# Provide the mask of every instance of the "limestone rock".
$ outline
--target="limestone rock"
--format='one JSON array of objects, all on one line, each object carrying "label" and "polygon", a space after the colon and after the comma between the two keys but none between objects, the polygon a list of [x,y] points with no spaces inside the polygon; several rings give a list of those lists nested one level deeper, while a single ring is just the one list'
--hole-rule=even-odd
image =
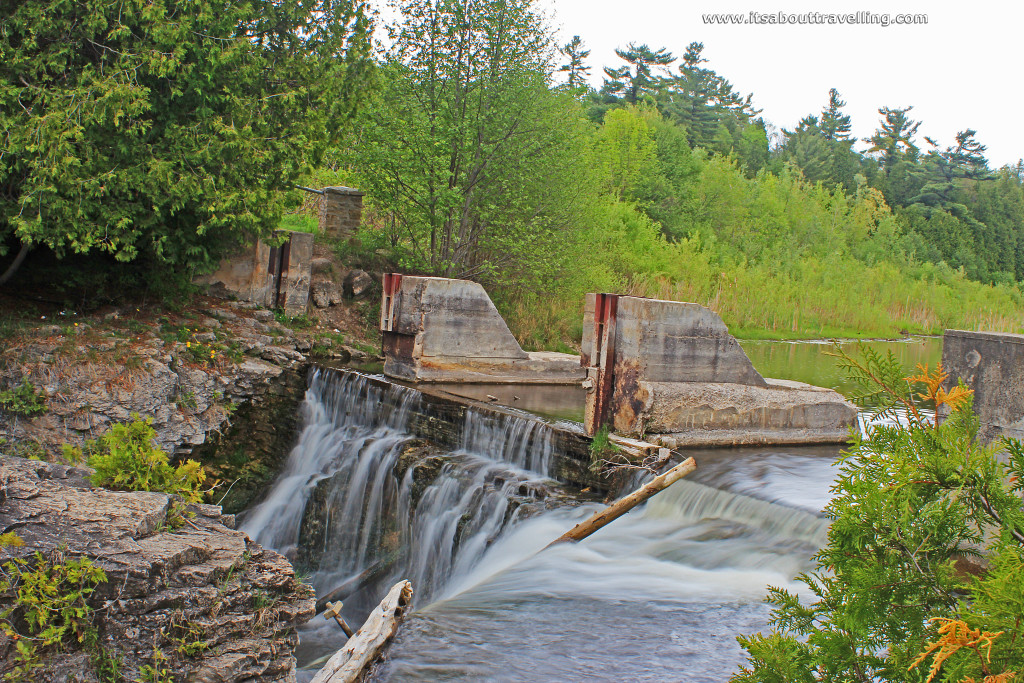
[{"label": "limestone rock", "polygon": [[326,308],[331,305],[335,305],[342,302],[342,293],[336,283],[331,280],[317,280],[312,283],[311,290],[311,294],[314,305],[318,308]]},{"label": "limestone rock", "polygon": [[318,257],[319,258],[313,258],[310,263],[312,275],[330,275],[333,271],[333,265],[330,259]]},{"label": "limestone rock", "polygon": [[[63,545],[66,556],[88,557],[105,571],[108,579],[91,597],[101,648],[121,658],[125,680],[137,680],[141,666],[152,663],[155,649],[162,650],[177,681],[264,682],[294,680],[295,626],[313,617],[313,590],[297,582],[289,562],[224,524],[234,521],[214,506],[194,506],[190,523],[178,529],[166,528],[170,497],[160,493],[122,493],[91,487],[84,469],[0,456],[0,533],[15,531],[26,545],[0,549],[0,563],[33,556],[37,550],[47,556]],[[95,679],[88,657],[79,652],[43,651],[41,666],[32,672],[32,680],[42,683]],[[13,640],[0,634],[0,675],[14,667]],[[188,657],[176,640],[186,634],[207,649]],[[0,596],[0,609],[10,606],[11,595]]]},{"label": "limestone rock", "polygon": [[346,297],[355,298],[361,298],[369,294],[374,284],[374,280],[369,274],[362,270],[353,270],[344,278],[344,293]]}]

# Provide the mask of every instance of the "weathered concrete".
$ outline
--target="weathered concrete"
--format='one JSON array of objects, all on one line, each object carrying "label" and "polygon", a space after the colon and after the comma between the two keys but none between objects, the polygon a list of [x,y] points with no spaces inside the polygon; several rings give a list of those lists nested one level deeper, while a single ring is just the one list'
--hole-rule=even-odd
[{"label": "weathered concrete", "polygon": [[341,186],[324,188],[320,203],[319,222],[319,231],[322,236],[330,240],[340,240],[352,236],[359,228],[362,216],[362,206],[364,193],[357,189]]},{"label": "weathered concrete", "polygon": [[589,294],[586,302],[582,361],[588,371],[585,429],[591,435],[604,425],[621,434],[656,440],[661,433],[672,446],[723,445],[774,443],[825,443],[845,441],[856,419],[856,409],[834,391],[800,383],[763,379],[717,314],[701,305],[625,296]]},{"label": "weathered concrete", "polygon": [[313,235],[309,233],[279,231],[278,235],[284,232],[287,239],[278,248],[259,240],[242,248],[230,256],[223,259],[215,272],[195,277],[196,284],[208,285],[210,295],[256,303],[264,306],[282,308],[290,315],[298,315],[305,312],[310,292]]},{"label": "weathered concrete", "polygon": [[628,432],[640,433],[644,429],[654,433],[648,435],[649,440],[669,448],[684,446],[718,446],[844,442],[848,439],[850,426],[850,406],[840,395],[831,390],[802,383],[768,379],[765,387],[716,383],[640,383],[640,391],[646,401],[642,412],[644,424],[635,424]]},{"label": "weathered concrete", "polygon": [[961,380],[974,391],[974,409],[981,422],[979,438],[987,442],[1003,436],[1014,438],[1024,438],[1024,335],[1015,334],[946,330],[944,334],[942,358],[943,369],[950,374],[944,385],[947,391]]},{"label": "weathered concrete", "polygon": [[525,353],[510,331],[485,291],[478,283],[442,278],[387,275],[382,303],[381,326],[385,359],[384,372],[388,376],[416,382],[461,382],[565,384],[582,382],[585,374],[576,355],[546,352]]}]

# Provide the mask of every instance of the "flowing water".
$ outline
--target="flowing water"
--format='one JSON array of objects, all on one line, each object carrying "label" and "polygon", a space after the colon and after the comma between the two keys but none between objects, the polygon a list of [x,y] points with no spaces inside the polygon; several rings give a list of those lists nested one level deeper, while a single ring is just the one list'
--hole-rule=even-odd
[{"label": "flowing water", "polygon": [[[468,411],[457,448],[425,458],[430,467],[403,465],[403,452],[419,444],[407,430],[412,415],[430,414],[417,390],[373,381],[355,372],[314,371],[302,410],[304,429],[278,480],[264,501],[242,517],[242,528],[264,545],[280,550],[307,567],[318,595],[354,580],[361,588],[345,600],[345,615],[357,624],[397,578],[409,578],[415,587],[415,611],[405,621],[385,660],[372,671],[373,681],[679,681],[724,681],[744,659],[734,636],[765,629],[769,610],[762,600],[768,584],[798,589],[793,577],[812,566],[810,557],[825,541],[827,522],[819,513],[827,501],[838,447],[780,447],[687,451],[700,463],[695,473],[581,543],[537,551],[600,507],[597,503],[572,504],[557,495],[557,484],[547,477],[551,459],[558,456],[548,425],[527,415],[498,417]],[[340,647],[344,637],[336,625],[319,617],[301,630],[300,665],[311,666]]]}]

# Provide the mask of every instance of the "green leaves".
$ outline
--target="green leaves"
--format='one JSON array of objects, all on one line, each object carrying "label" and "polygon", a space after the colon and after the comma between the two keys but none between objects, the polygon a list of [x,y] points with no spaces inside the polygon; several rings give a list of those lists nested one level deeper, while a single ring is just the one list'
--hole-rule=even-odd
[{"label": "green leaves", "polygon": [[[774,605],[771,635],[739,639],[751,661],[733,681],[923,681],[928,673],[909,668],[939,635],[939,625],[962,619],[967,628],[1004,635],[993,642],[991,662],[978,659],[970,647],[946,649],[938,681],[959,681],[1021,670],[1024,659],[1024,579],[1021,560],[1024,549],[1024,514],[1016,491],[1023,447],[1012,440],[1001,445],[1010,460],[1008,465],[997,449],[975,443],[978,423],[967,405],[954,411],[938,426],[915,403],[917,392],[934,399],[939,395],[937,374],[924,371],[909,379],[894,358],[863,350],[859,359],[840,354],[841,363],[862,386],[862,398],[873,403],[877,411],[890,414],[902,405],[909,423],[872,427],[868,438],[858,438],[841,459],[832,499],[824,512],[832,521],[827,544],[815,557],[817,570],[800,578],[807,584],[814,599],[804,601],[780,589],[770,589],[767,600]],[[988,566],[977,578],[965,574],[960,565],[968,558]]]},{"label": "green leaves", "polygon": [[275,227],[283,207],[283,195],[306,167],[318,163],[328,144],[337,137],[370,81],[369,21],[363,5],[351,0],[301,0],[284,4],[263,0],[240,4],[222,0],[102,1],[15,0],[6,11],[0,44],[0,242],[13,237],[24,243],[45,245],[59,254],[101,251],[128,262],[142,256],[171,267],[209,265],[224,248],[250,235],[265,235]]}]

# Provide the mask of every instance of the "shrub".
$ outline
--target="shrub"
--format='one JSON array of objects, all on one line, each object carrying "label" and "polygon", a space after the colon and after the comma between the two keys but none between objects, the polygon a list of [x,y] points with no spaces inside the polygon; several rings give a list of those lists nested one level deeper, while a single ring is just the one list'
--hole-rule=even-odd
[{"label": "shrub", "polygon": [[[189,460],[175,467],[170,464],[166,453],[152,444],[156,435],[151,419],[142,420],[135,413],[133,422],[125,424],[116,424],[97,440],[86,442],[87,464],[95,470],[91,480],[94,485],[125,491],[154,491],[174,494],[189,503],[199,502],[205,493],[200,487],[205,479],[205,472],[197,461]],[[65,459],[72,460],[81,456],[81,450],[64,445]]]},{"label": "shrub", "polygon": [[[45,648],[76,644],[92,648],[96,646],[96,632],[93,623],[93,610],[87,601],[98,585],[108,580],[105,573],[88,558],[66,559],[61,551],[56,551],[49,559],[39,552],[34,553],[34,561],[17,558],[4,564],[0,574],[0,591],[14,593],[14,604],[0,612],[0,629],[15,642],[15,658],[18,663],[8,674],[10,678],[17,680],[27,677],[40,661],[40,651]],[[19,541],[8,545],[22,545]]]},{"label": "shrub", "polygon": [[42,413],[47,410],[46,397],[42,392],[37,391],[27,378],[24,378],[19,386],[11,390],[0,391],[0,408],[15,415],[28,416]]},{"label": "shrub", "polygon": [[[901,418],[904,424],[874,427],[867,438],[858,438],[840,460],[840,473],[825,513],[832,521],[826,546],[815,557],[817,570],[800,577],[814,598],[808,602],[785,590],[769,588],[774,632],[737,639],[748,652],[749,665],[731,679],[736,683],[780,681],[1006,681],[1024,670],[1024,523],[1020,495],[1024,466],[1024,447],[1016,440],[985,448],[975,441],[978,423],[970,408],[971,392],[960,386],[945,392],[940,386],[947,375],[921,367],[916,375],[905,378],[897,359],[862,348],[860,361],[837,351],[843,365],[865,389],[859,398],[876,404],[875,412]],[[956,562],[974,556],[987,566],[980,576],[971,577]],[[941,405],[953,411],[941,424],[930,415]]]}]

